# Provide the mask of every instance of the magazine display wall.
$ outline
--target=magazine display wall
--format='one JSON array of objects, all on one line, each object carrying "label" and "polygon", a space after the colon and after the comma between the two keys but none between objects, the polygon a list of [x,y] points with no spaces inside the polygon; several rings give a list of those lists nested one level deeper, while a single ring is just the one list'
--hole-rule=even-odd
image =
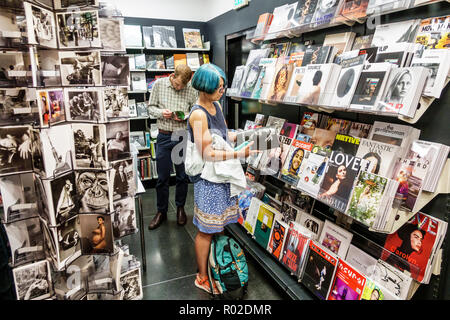
[{"label": "magazine display wall", "polygon": [[[380,102],[393,85],[382,83],[376,73],[388,69],[391,73],[387,77],[388,84],[404,71],[416,67],[431,68],[420,59],[434,56],[435,70],[426,70],[428,76],[420,80],[423,86],[411,100],[431,101],[444,92],[449,68],[438,56],[449,54],[446,44],[448,16],[404,22],[405,33],[393,28],[401,24],[379,25],[372,36],[359,36],[347,32],[333,35],[333,25],[319,27],[328,28],[324,43],[307,45],[301,41],[287,40],[281,34],[277,41],[263,42],[260,49],[250,51],[246,64],[228,72],[233,82],[227,94],[235,100],[253,99],[277,107],[288,108],[292,104],[327,113],[300,113],[306,118],[281,120],[260,115],[253,121],[246,123],[243,140],[254,139],[256,143],[270,137],[271,146],[258,157],[250,159],[246,168],[248,177],[261,183],[249,182],[249,190],[241,195],[243,227],[269,255],[286,245],[288,232],[300,234],[304,240],[297,235],[293,243],[304,246],[293,253],[282,249],[274,258],[294,274],[316,296],[323,299],[349,299],[351,292],[361,291],[351,298],[361,299],[364,285],[358,289],[356,283],[342,291],[343,286],[329,281],[330,290],[317,296],[321,269],[315,274],[306,267],[307,255],[314,251],[334,257],[337,268],[348,270],[347,263],[354,269],[355,273],[371,280],[366,286],[373,288],[373,281],[381,267],[391,269],[399,283],[409,283],[407,292],[390,294],[395,290],[379,277],[376,284],[388,292],[386,298],[411,298],[420,283],[428,283],[429,279],[419,278],[413,274],[433,274],[433,292],[445,289],[445,275],[438,277],[442,266],[447,265],[441,249],[446,232],[448,214],[440,214],[446,220],[438,219],[431,211],[425,214],[421,210],[440,194],[449,194],[448,178],[449,174],[448,147],[440,144],[432,157],[438,164],[439,169],[428,169],[430,162],[423,152],[434,142],[419,140],[420,131],[411,127],[405,127],[397,133],[410,128],[404,134],[412,139],[397,147],[389,146],[396,136],[385,133],[397,131],[400,125],[376,122],[347,120],[344,112],[339,112],[339,118],[329,115],[331,103],[337,111],[385,115],[375,108],[369,112],[362,107],[352,109],[352,100]],[[442,230],[427,235],[420,226],[422,241],[426,236],[431,254],[419,268],[410,262],[418,257],[399,248],[409,226],[431,222]],[[346,193],[333,196],[342,159],[346,165],[346,175],[352,182]],[[392,111],[396,117],[415,124],[425,111],[427,105],[422,103],[416,112],[417,104],[413,102],[413,113],[408,117],[399,115],[399,110]],[[409,31],[410,44],[397,43],[395,38],[390,51],[389,39],[405,34],[408,29],[416,30],[415,36]],[[372,63],[368,58],[376,35],[385,37],[381,43],[386,46],[371,55]],[[288,261],[293,257],[304,262],[294,273],[282,258],[284,253]],[[321,91],[313,95],[313,81],[319,70],[325,82],[320,83]],[[341,89],[349,95],[350,106],[344,109],[336,108],[338,104],[346,105],[337,94]],[[425,89],[429,83],[437,84],[435,75],[441,71],[436,95]],[[333,220],[333,232],[322,233],[320,228],[326,220]],[[354,87],[347,85],[339,87],[340,79],[345,77],[352,73]],[[356,248],[339,254],[335,246],[345,242]],[[376,153],[369,168],[363,158],[371,152]],[[367,84],[355,98],[358,81]],[[334,281],[349,283],[341,273]],[[304,251],[306,238],[315,245]],[[336,57],[335,46],[342,45],[342,53]],[[308,285],[308,275],[316,278],[314,285]],[[394,263],[393,252],[404,256]],[[357,261],[367,261],[368,256],[376,260],[364,265]],[[405,160],[393,160],[388,154],[395,154]],[[413,46],[412,54],[406,54],[404,49]],[[254,40],[268,40],[274,35],[269,32],[269,36]],[[434,186],[430,189],[424,185],[432,180]],[[420,161],[427,162],[420,173]],[[240,234],[235,228],[230,228],[233,234]],[[374,205],[377,212],[382,214],[373,215]],[[276,81],[281,78],[286,86]],[[432,172],[435,177],[425,177]],[[313,200],[304,201],[306,196]],[[397,62],[399,66],[388,65]],[[263,129],[253,129],[262,125]],[[365,72],[372,73],[362,77]],[[304,5],[299,1],[296,6]],[[372,169],[378,172],[375,176]]]},{"label": "magazine display wall", "polygon": [[[178,64],[186,64],[194,71],[202,65],[210,61],[210,49],[209,42],[204,42],[200,28],[174,25],[173,21],[166,21],[146,19],[136,23],[132,21],[125,23],[125,45],[129,57],[131,86],[129,93],[130,118],[133,122],[132,126],[131,139],[140,152],[138,159],[138,169],[142,181],[157,179],[155,145],[158,132],[155,122],[148,112],[147,103],[154,83],[157,79],[169,76]],[[176,37],[182,31],[183,38]],[[171,176],[175,176],[174,166]]]},{"label": "magazine display wall", "polygon": [[137,232],[135,212],[136,181],[129,141],[129,115],[127,92],[129,81],[129,66],[122,41],[123,19],[107,15],[107,10],[96,1],[85,1],[83,7],[75,6],[80,1],[9,1],[1,3],[0,23],[1,105],[0,133],[1,147],[0,176],[0,190],[3,201],[3,222],[10,243],[12,258],[10,262],[18,300],[60,299],[79,300],[119,300],[142,299],[140,263],[121,242],[120,238]]}]

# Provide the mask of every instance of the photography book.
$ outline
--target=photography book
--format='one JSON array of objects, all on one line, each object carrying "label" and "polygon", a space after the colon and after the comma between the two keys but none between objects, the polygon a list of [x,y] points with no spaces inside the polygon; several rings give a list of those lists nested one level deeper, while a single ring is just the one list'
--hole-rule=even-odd
[{"label": "photography book", "polygon": [[275,67],[273,79],[268,91],[266,99],[270,101],[283,101],[286,95],[292,74],[293,73],[294,65],[289,63],[289,57],[282,56],[277,59]]},{"label": "photography book", "polygon": [[331,291],[328,297],[328,300],[360,300],[362,296],[366,281],[366,276],[347,262],[341,258],[339,258],[338,266],[332,287]]},{"label": "photography book", "polygon": [[291,9],[293,10],[292,14],[292,16],[295,11],[295,6],[296,8],[297,4],[296,2],[292,4],[285,4],[274,8],[273,14],[273,18],[268,30],[267,35],[268,39],[273,39],[277,37],[280,33],[281,32],[285,30],[285,26],[287,25],[289,20],[288,16]]},{"label": "photography book", "polygon": [[299,90],[299,94],[296,102],[302,104],[317,105],[322,104],[327,102],[326,95],[323,93],[326,92],[326,88],[328,80],[334,75],[339,73],[335,68],[341,68],[337,65],[333,64],[311,64],[307,65],[305,74],[302,80],[302,83]]},{"label": "photography book", "polygon": [[391,44],[404,42],[413,43],[415,42],[416,36],[419,29],[420,19],[412,19],[410,20],[385,24],[380,24],[376,26],[371,46],[383,46]]},{"label": "photography book", "polygon": [[281,262],[292,274],[297,275],[305,261],[305,257],[308,250],[309,242],[310,240],[307,232],[305,232],[303,228],[296,223],[292,221],[289,224],[289,226],[284,243],[282,253]]},{"label": "photography book", "polygon": [[202,39],[200,29],[182,28],[183,36],[184,40],[185,48],[189,48],[202,49],[203,47]]},{"label": "photography book", "polygon": [[161,48],[177,48],[177,44],[175,32],[175,27],[173,26],[166,26],[154,25],[152,27],[153,29],[153,33],[154,47]]},{"label": "photography book", "polygon": [[141,27],[140,25],[131,25],[125,24],[124,27],[124,33],[125,45],[128,49],[129,46],[130,48],[135,47],[142,47],[143,45],[143,41]]},{"label": "photography book", "polygon": [[331,156],[328,162],[328,166],[318,195],[318,199],[324,202],[331,207],[341,212],[345,212],[352,190],[356,178],[362,164],[362,160],[355,156],[334,151],[332,151]]},{"label": "photography book", "polygon": [[289,227],[289,225],[279,219],[275,219],[273,223],[272,233],[271,233],[269,242],[267,246],[267,250],[272,256],[278,260],[282,259],[282,251],[283,247]]},{"label": "photography book", "polygon": [[338,263],[338,256],[314,241],[310,241],[309,244],[308,252],[305,259],[306,263],[305,264],[303,273],[301,277],[301,283],[305,285],[315,296],[322,300],[326,300],[331,289]]},{"label": "photography book", "polygon": [[372,112],[376,111],[376,107],[384,92],[388,77],[392,67],[392,64],[388,63],[372,63],[364,65],[359,80],[350,105],[350,109],[361,110]]},{"label": "photography book", "polygon": [[445,86],[450,69],[450,54],[448,49],[428,49],[424,50],[420,57],[415,55],[411,62],[411,67],[415,67],[420,66],[425,67],[429,69],[430,73],[423,92],[424,95],[432,97],[439,98]]},{"label": "photography book", "polygon": [[144,45],[145,48],[150,48],[154,47],[153,30],[151,26],[142,26],[142,30]]},{"label": "photography book", "polygon": [[413,118],[416,112],[422,92],[423,92],[429,75],[429,70],[424,67],[410,67],[406,68],[395,68],[391,70],[385,92],[378,103],[378,110],[383,113],[399,114],[411,118]]},{"label": "photography book", "polygon": [[[151,54],[147,55],[144,55],[144,59],[145,59],[142,64],[144,68],[144,70],[155,70],[166,69],[164,58],[164,55],[160,54]],[[142,68],[137,68],[140,69]]]}]

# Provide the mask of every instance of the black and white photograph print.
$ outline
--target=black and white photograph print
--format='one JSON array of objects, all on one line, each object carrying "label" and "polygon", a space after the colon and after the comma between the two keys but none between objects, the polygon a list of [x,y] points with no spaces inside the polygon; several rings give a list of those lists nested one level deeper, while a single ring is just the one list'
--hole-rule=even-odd
[{"label": "black and white photograph print", "polygon": [[80,218],[78,215],[68,220],[67,220],[56,228],[57,232],[58,241],[59,263],[60,265],[64,265],[69,263],[74,260],[81,255],[81,246],[80,223]]},{"label": "black and white photograph print", "polygon": [[115,161],[130,158],[130,141],[129,136],[130,126],[129,119],[124,121],[116,122],[111,122],[106,124],[107,151],[108,157],[108,161]]},{"label": "black and white photograph print", "polygon": [[32,89],[0,89],[0,126],[20,124],[39,124],[39,115],[36,97],[36,90]]},{"label": "black and white photograph print", "polygon": [[160,26],[154,25],[152,26],[153,30],[153,33],[154,47],[172,48],[176,48],[177,44],[175,32],[175,27],[173,26]]},{"label": "black and white photograph print", "polygon": [[44,245],[43,236],[40,221],[38,217],[34,217],[28,219],[20,220],[5,224],[5,228],[8,238],[11,250],[12,264],[14,266],[22,265],[23,264],[45,258]]},{"label": "black and white photograph print", "polygon": [[123,38],[123,19],[105,18],[99,18],[100,26],[100,32],[101,40],[103,47],[102,51],[114,51],[125,52],[125,44]]},{"label": "black and white photograph print", "polygon": [[36,196],[33,173],[28,173],[26,174],[21,174],[5,176],[0,178],[0,193],[2,196],[3,207],[5,222],[11,222],[20,219],[33,217],[38,215],[36,200]]},{"label": "black and white photograph print", "polygon": [[117,239],[137,232],[136,224],[135,197],[129,197],[124,199],[113,202],[114,209],[112,225],[114,237]]},{"label": "black and white photograph print", "polygon": [[72,171],[67,174],[50,181],[52,198],[53,198],[53,210],[55,217],[56,224],[60,224],[70,218],[74,216],[78,211],[78,196],[76,190],[75,173]]},{"label": "black and white photograph print", "polygon": [[41,129],[40,138],[43,150],[48,150],[42,154],[45,172],[45,177],[49,178],[58,176],[72,170],[72,144],[73,146],[72,137],[72,126],[68,124],[53,126],[47,129]]},{"label": "black and white photograph print", "polygon": [[138,300],[142,299],[143,295],[142,290],[142,286],[140,268],[136,268],[138,269],[131,270],[121,275],[120,279],[120,283],[124,291],[123,300]]},{"label": "black and white photograph print", "polygon": [[82,250],[83,254],[110,254],[114,251],[112,230],[111,215],[107,214],[83,214],[79,215],[81,228],[82,240]]},{"label": "black and white photograph print", "polygon": [[126,118],[130,117],[130,112],[128,104],[128,92],[127,88],[106,88],[102,91],[103,93],[103,105],[105,112],[105,116],[110,120],[116,118]]},{"label": "black and white photograph print", "polygon": [[0,176],[5,174],[25,172],[33,170],[32,153],[32,140],[31,127],[27,126],[16,126],[12,127],[0,127]]},{"label": "black and white photograph print", "polygon": [[110,171],[110,178],[113,185],[113,201],[126,197],[134,197],[136,192],[136,183],[135,172],[132,159],[128,159],[112,163],[112,168]]},{"label": "black and white photograph print", "polygon": [[97,123],[103,121],[103,114],[100,102],[100,94],[98,90],[94,89],[65,89],[65,101],[67,120],[70,121],[75,121],[90,122]]},{"label": "black and white photograph print", "polygon": [[137,102],[136,104],[137,116],[140,117],[149,117],[148,107],[146,102]]},{"label": "black and white photograph print", "polygon": [[24,62],[24,58],[21,52],[0,52],[0,88],[9,88],[27,86],[27,79],[25,76],[26,67]]},{"label": "black and white photograph print", "polygon": [[53,288],[49,262],[46,259],[32,264],[13,269],[13,275],[17,297],[18,300],[40,300],[45,299],[51,296]]},{"label": "black and white photograph print", "polygon": [[80,11],[76,10],[71,12],[57,13],[57,20],[59,43],[60,48],[101,48],[100,31],[98,13],[96,10],[86,11]]},{"label": "black and white photograph print", "polygon": [[55,21],[54,15],[52,11],[46,9],[32,4],[28,2],[23,2],[27,24],[28,43],[35,44],[47,47],[53,48],[57,48],[57,41]]},{"label": "black and white photograph print", "polygon": [[129,58],[126,56],[105,56],[101,56],[102,77],[103,85],[106,86],[122,86],[129,87],[129,76],[130,72],[129,63]]},{"label": "black and white photograph print", "polygon": [[59,55],[61,70],[61,82],[63,86],[99,86],[102,84],[101,73],[100,51],[87,51],[83,52],[75,51],[61,51]]},{"label": "black and white photograph print", "polygon": [[76,171],[76,189],[79,201],[79,213],[104,213],[111,212],[112,202],[110,195],[110,183],[107,171]]},{"label": "black and white photograph print", "polygon": [[74,154],[74,169],[106,169],[107,167],[106,140],[105,125],[79,124],[73,124],[72,127],[73,132]]},{"label": "black and white photograph print", "polygon": [[[87,7],[94,7],[98,6],[99,2],[98,0],[53,0],[55,9],[73,9]],[[48,1],[52,1],[50,0],[45,0]]]}]

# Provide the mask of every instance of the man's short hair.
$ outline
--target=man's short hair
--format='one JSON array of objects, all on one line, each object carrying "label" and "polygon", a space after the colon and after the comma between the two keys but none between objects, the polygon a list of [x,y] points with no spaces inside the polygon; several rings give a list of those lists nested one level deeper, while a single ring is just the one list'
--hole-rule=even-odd
[{"label": "man's short hair", "polygon": [[174,75],[175,78],[180,77],[181,81],[186,85],[191,79],[192,75],[192,71],[189,66],[185,65],[186,64],[183,64],[179,65],[175,68]]}]

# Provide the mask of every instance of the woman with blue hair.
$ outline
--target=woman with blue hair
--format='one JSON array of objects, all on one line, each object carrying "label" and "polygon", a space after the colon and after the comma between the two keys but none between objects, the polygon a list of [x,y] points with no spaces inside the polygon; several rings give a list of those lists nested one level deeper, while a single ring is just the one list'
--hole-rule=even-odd
[{"label": "woman with blue hair", "polygon": [[[192,87],[199,91],[197,103],[193,107],[189,115],[188,128],[191,140],[202,155],[204,161],[223,161],[229,159],[244,158],[258,151],[250,150],[250,144],[238,151],[231,151],[212,149],[212,134],[217,134],[229,143],[236,140],[236,134],[228,131],[224,116],[218,100],[224,95],[226,77],[222,69],[213,64],[203,64],[196,72],[191,81]],[[195,238],[195,247],[198,269],[198,273],[195,282],[196,286],[211,293],[210,285],[208,280],[207,263],[212,238],[214,234],[223,232],[225,225],[238,222],[239,212],[237,200],[237,196],[231,197],[230,183],[214,183],[199,177],[194,184],[194,213],[193,224],[199,229]]]}]

